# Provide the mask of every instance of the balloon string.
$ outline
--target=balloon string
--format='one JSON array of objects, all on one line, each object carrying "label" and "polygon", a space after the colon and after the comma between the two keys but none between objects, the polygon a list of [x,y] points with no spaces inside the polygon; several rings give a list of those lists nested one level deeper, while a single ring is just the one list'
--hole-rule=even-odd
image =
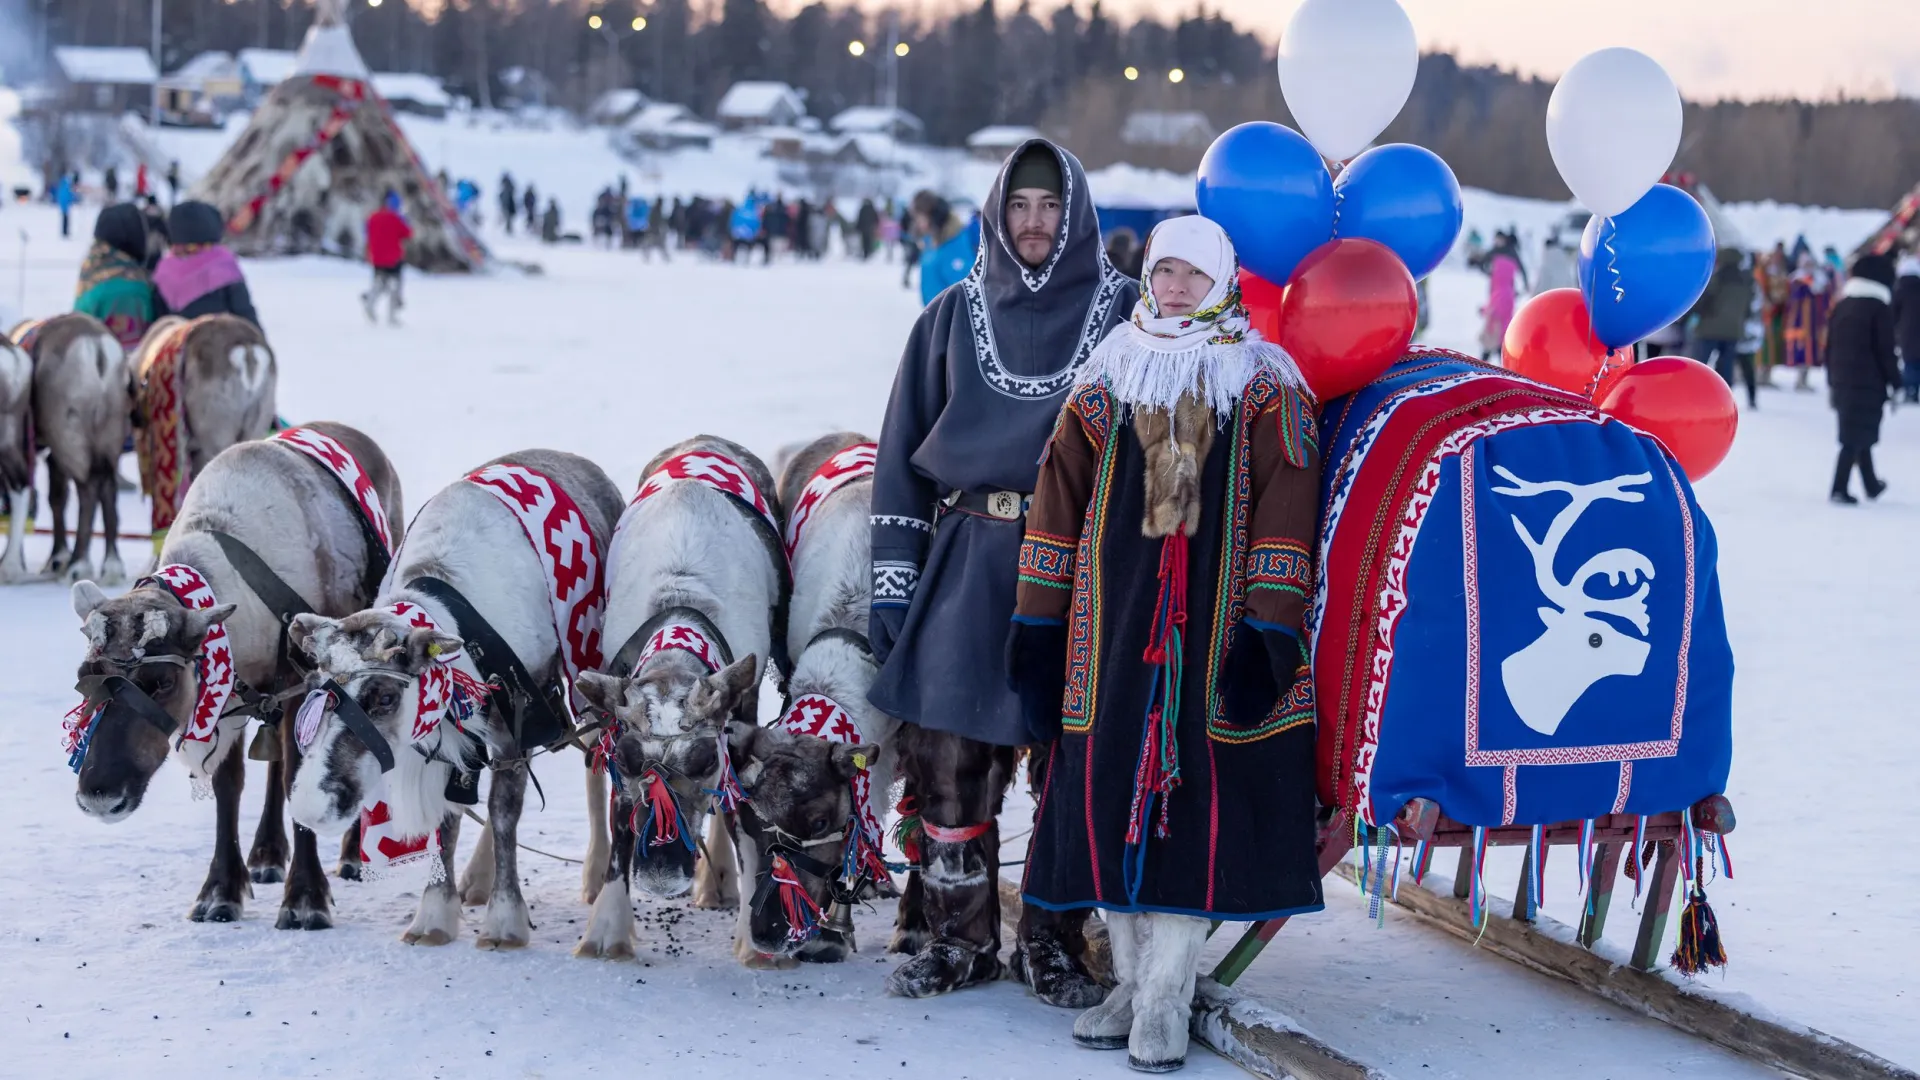
[{"label": "balloon string", "polygon": [[1609,254],[1608,269],[1613,281],[1612,287],[1616,303],[1624,302],[1625,292],[1621,284],[1621,276],[1617,268],[1617,252],[1613,244],[1613,237],[1617,230],[1613,217],[1607,217],[1605,224],[1605,237],[1603,244]]},{"label": "balloon string", "polygon": [[1340,237],[1340,230],[1341,210],[1344,199],[1344,191],[1342,186],[1336,183],[1333,187],[1334,202],[1332,220],[1332,237],[1336,239]]}]

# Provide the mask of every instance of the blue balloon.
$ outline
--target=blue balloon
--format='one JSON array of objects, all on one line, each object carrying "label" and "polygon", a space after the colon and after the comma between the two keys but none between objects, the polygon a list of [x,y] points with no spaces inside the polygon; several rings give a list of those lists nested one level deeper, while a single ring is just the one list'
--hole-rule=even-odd
[{"label": "blue balloon", "polygon": [[1367,151],[1354,158],[1335,182],[1336,204],[1335,237],[1371,239],[1388,247],[1398,255],[1415,279],[1423,278],[1436,269],[1452,249],[1462,226],[1464,213],[1460,186],[1452,170],[1439,156],[1422,147],[1406,144],[1387,144]]},{"label": "blue balloon", "polygon": [[1269,121],[1238,124],[1218,137],[1204,155],[1197,174],[1196,201],[1199,212],[1221,226],[1233,243],[1241,265],[1269,282],[1285,285],[1300,260],[1330,239],[1334,202],[1331,177],[1319,155],[1306,138],[1293,129]]},{"label": "blue balloon", "polygon": [[1701,296],[1715,267],[1716,243],[1710,221],[1699,203],[1679,188],[1658,184],[1629,209],[1609,219],[1591,218],[1583,234],[1578,259],[1578,275],[1596,337],[1611,350],[1633,343],[1683,317]]}]

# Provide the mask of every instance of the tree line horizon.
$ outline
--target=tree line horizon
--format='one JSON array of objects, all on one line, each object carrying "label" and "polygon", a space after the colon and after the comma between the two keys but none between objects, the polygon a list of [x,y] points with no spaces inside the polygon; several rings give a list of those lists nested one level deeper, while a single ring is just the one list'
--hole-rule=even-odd
[{"label": "tree line horizon", "polygon": [[[1141,110],[1198,111],[1219,131],[1248,119],[1292,123],[1275,75],[1273,42],[1203,7],[1172,21],[1117,18],[1098,3],[1041,10],[1025,0],[1008,11],[988,0],[944,10],[890,8],[873,11],[815,1],[782,16],[762,0],[651,0],[647,2],[484,0],[356,0],[350,13],[355,40],[374,70],[426,72],[482,106],[529,98],[579,110],[605,89],[628,86],[709,116],[729,85],[745,79],[781,80],[804,92],[811,113],[826,120],[845,107],[883,102],[889,63],[896,68],[899,106],[923,119],[929,143],[961,146],[971,132],[992,124],[1030,124],[1063,141],[1093,169],[1116,162],[1179,170],[1194,168],[1205,146],[1129,145],[1120,137],[1127,114]],[[1888,208],[1920,181],[1920,99],[1688,101],[1683,143],[1674,168],[1694,174],[1724,200]],[[1547,149],[1543,120],[1553,81],[1436,52],[1423,53],[1412,98],[1379,141],[1422,144],[1447,159],[1463,184],[1515,196],[1568,199]],[[163,69],[170,71],[202,51],[259,47],[295,49],[312,19],[310,0],[167,0],[163,28]],[[60,44],[147,46],[149,0],[71,0],[44,8],[27,0],[0,0],[0,22],[29,27],[46,12],[45,41]],[[540,75],[530,81],[503,82],[501,74],[515,68]],[[909,48],[899,59],[887,53],[891,33]]]}]

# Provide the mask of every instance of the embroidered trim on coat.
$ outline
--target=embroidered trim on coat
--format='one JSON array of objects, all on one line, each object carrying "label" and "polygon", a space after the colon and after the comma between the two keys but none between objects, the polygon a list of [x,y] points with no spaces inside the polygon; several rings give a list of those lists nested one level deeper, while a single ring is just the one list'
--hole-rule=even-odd
[{"label": "embroidered trim on coat", "polygon": [[920,568],[912,562],[887,561],[873,563],[872,605],[908,607],[920,577]]}]

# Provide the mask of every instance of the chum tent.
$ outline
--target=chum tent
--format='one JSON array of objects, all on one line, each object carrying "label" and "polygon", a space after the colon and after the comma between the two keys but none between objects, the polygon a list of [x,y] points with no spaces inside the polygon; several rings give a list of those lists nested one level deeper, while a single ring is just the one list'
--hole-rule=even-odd
[{"label": "chum tent", "polygon": [[263,255],[318,252],[359,259],[364,253],[364,223],[390,190],[397,193],[412,231],[407,263],[430,272],[476,271],[486,266],[488,254],[426,170],[373,84],[373,77],[354,44],[341,12],[345,0],[318,0],[314,25],[308,30],[293,73],[278,84],[255,111],[249,126],[195,187],[193,195],[217,206],[228,221],[228,242],[238,254]]},{"label": "chum tent", "polygon": [[1888,221],[1873,233],[1854,254],[1889,254],[1897,247],[1908,252],[1920,252],[1920,185],[1916,185],[1894,208]]}]

